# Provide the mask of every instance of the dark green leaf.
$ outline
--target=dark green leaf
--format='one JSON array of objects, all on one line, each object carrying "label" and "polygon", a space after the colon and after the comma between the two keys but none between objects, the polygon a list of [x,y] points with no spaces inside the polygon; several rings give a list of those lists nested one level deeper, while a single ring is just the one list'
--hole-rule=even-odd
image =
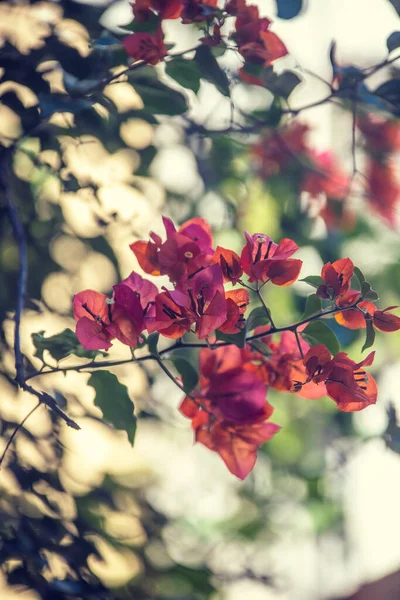
[{"label": "dark green leaf", "polygon": [[337,354],[340,350],[340,344],[335,334],[326,324],[321,321],[315,321],[308,324],[307,326],[300,334],[304,340],[312,346],[320,344],[324,344],[333,355]]},{"label": "dark green leaf", "polygon": [[389,53],[396,49],[400,46],[400,31],[396,31],[391,34],[387,39],[387,46]]},{"label": "dark green leaf", "polygon": [[287,99],[293,91],[302,81],[297,74],[289,70],[285,71],[278,75],[274,72],[272,68],[268,67],[263,70],[262,79],[264,83],[264,87],[276,95]]},{"label": "dark green leaf", "polygon": [[254,339],[256,340],[251,340],[248,344],[252,349],[256,350],[265,356],[271,356],[272,352],[270,348],[263,342],[259,339]]},{"label": "dark green leaf", "polygon": [[127,387],[119,382],[116,376],[107,371],[97,371],[92,373],[88,381],[88,385],[94,388],[96,393],[94,404],[100,408],[106,421],[112,424],[116,429],[126,431],[129,440],[132,446],[133,446],[136,429],[136,418],[134,414],[134,406],[128,394]]},{"label": "dark green leaf", "polygon": [[279,125],[282,115],[282,111],[281,102],[279,97],[275,97],[270,107],[266,110],[262,110],[254,111],[251,115],[256,119],[260,121],[264,125],[271,127],[276,127]]},{"label": "dark green leaf", "polygon": [[366,319],[366,337],[365,342],[362,348],[362,352],[367,349],[371,347],[374,343],[375,339],[375,330],[371,319]]},{"label": "dark green leaf", "polygon": [[222,95],[229,97],[230,95],[229,80],[226,74],[221,69],[212,52],[208,46],[202,45],[196,50],[195,59],[201,73],[202,77],[215,85]]},{"label": "dark green leaf", "polygon": [[372,287],[370,283],[366,281],[363,281],[361,285],[361,293],[364,299],[373,300],[378,300],[379,296],[376,291],[372,289]]},{"label": "dark green leaf", "polygon": [[182,86],[193,91],[197,94],[200,86],[200,82],[202,75],[198,65],[195,61],[178,58],[167,63],[165,72]]},{"label": "dark green leaf", "polygon": [[186,111],[188,107],[184,95],[179,92],[168,87],[155,79],[150,81],[146,78],[135,78],[132,82],[136,91],[141,97],[144,104],[144,110],[154,114],[160,114],[173,116],[180,115]]},{"label": "dark green leaf", "polygon": [[354,274],[359,282],[360,288],[360,290],[363,283],[364,281],[365,283],[365,278],[362,272],[359,268],[355,266],[354,269]]},{"label": "dark green leaf", "polygon": [[58,361],[72,354],[80,357],[93,358],[100,354],[106,357],[107,353],[93,350],[86,350],[79,342],[75,334],[71,329],[67,328],[61,333],[48,337],[44,336],[44,331],[37,333],[33,333],[31,337],[36,350],[35,356],[43,360],[43,354],[46,349],[54,359]]},{"label": "dark green leaf", "polygon": [[239,333],[235,334],[226,334],[218,330],[216,332],[216,336],[217,340],[222,341],[228,342],[230,344],[234,344],[240,348],[244,348],[246,344],[246,327],[244,327]]},{"label": "dark green leaf", "polygon": [[151,12],[148,16],[145,21],[139,21],[133,18],[132,22],[127,25],[124,25],[124,29],[126,29],[134,33],[142,32],[147,33],[151,33],[155,32],[160,25],[161,21],[160,17],[155,14]]},{"label": "dark green leaf", "polygon": [[196,386],[198,382],[198,374],[190,362],[183,358],[175,356],[167,357],[172,362],[182,378],[182,382],[184,390],[186,394],[190,394],[191,392]]},{"label": "dark green leaf", "polygon": [[47,118],[56,113],[62,113],[67,112],[75,114],[85,109],[90,108],[93,103],[92,100],[86,99],[81,99],[73,98],[65,94],[39,94],[39,102],[42,118]]},{"label": "dark green leaf", "polygon": [[295,17],[299,14],[302,9],[302,0],[276,0],[277,4],[277,17],[284,19],[291,19]]},{"label": "dark green leaf", "polygon": [[307,277],[300,280],[298,281],[304,282],[314,287],[314,288],[318,288],[319,286],[324,284],[322,277],[318,276],[307,276]]},{"label": "dark green leaf", "polygon": [[301,316],[301,320],[303,320],[307,318],[308,317],[320,312],[322,307],[321,299],[315,294],[311,294],[311,295],[307,297],[306,303],[303,315]]},{"label": "dark green leaf", "polygon": [[264,308],[260,306],[253,309],[249,315],[247,319],[247,330],[250,331],[261,325],[265,325],[269,323],[270,319],[266,312]]},{"label": "dark green leaf", "polygon": [[159,333],[157,332],[153,332],[155,333],[150,334],[147,339],[147,343],[149,350],[150,353],[155,356],[158,356],[158,349],[157,347],[159,339]]}]

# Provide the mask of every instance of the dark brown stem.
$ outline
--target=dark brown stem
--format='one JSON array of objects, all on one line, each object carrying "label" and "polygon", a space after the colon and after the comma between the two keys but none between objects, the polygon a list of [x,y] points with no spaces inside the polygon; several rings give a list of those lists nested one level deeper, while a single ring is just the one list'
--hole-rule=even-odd
[{"label": "dark brown stem", "polygon": [[21,321],[24,305],[28,272],[27,247],[23,226],[9,189],[8,180],[8,174],[7,153],[2,158],[0,165],[0,190],[2,193],[10,221],[15,241],[18,247],[19,259],[19,264],[16,307],[14,319],[15,324],[14,331],[15,380],[19,387],[37,397],[40,403],[44,404],[64,420],[67,425],[75,429],[80,429],[79,425],[65,414],[58,406],[55,400],[47,393],[36,390],[26,382],[24,370],[24,358],[21,348],[21,339],[20,335]]},{"label": "dark brown stem", "polygon": [[[159,352],[157,357],[153,355],[146,355],[142,357],[132,358],[116,361],[103,361],[86,363],[63,368],[56,367],[46,371],[38,371],[30,375],[28,379],[40,376],[60,372],[65,373],[71,371],[79,372],[94,369],[107,367],[111,368],[122,364],[139,363],[151,360],[155,360],[160,364],[160,357],[171,352],[184,348],[207,348],[207,343],[183,343],[179,340],[169,347]],[[295,334],[296,329],[303,325],[319,319],[319,318],[357,308],[359,303],[364,299],[361,296],[355,303],[347,307],[334,307],[333,309],[322,311],[298,322],[294,324],[279,328],[272,326],[268,331],[250,336],[246,338],[246,342],[250,342],[262,338],[267,337],[276,333],[281,333],[287,331],[291,331]],[[214,347],[219,347],[231,345],[231,342],[220,342]],[[166,367],[163,365],[161,368],[165,371]],[[172,374],[167,375],[172,378]]]}]

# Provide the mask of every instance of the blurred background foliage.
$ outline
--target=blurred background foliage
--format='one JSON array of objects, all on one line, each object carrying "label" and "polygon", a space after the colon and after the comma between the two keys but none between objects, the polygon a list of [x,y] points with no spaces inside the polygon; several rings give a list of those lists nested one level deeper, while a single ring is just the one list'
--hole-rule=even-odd
[{"label": "blurred background foliage", "polygon": [[[217,455],[193,444],[188,424],[176,411],[181,394],[155,366],[122,365],[111,369],[128,390],[138,417],[138,430],[133,450],[123,434],[104,424],[86,373],[57,373],[36,377],[36,385],[51,394],[83,428],[79,433],[68,428],[43,407],[34,413],[16,437],[0,474],[0,597],[6,599],[107,599],[202,600],[343,598],[364,583],[399,569],[400,437],[396,419],[400,357],[399,337],[377,335],[375,372],[380,390],[378,405],[353,416],[338,412],[331,400],[309,401],[270,390],[269,398],[283,431],[261,450],[255,470],[244,484],[231,477]],[[74,326],[70,305],[73,294],[89,287],[105,293],[133,270],[141,271],[128,245],[137,239],[147,239],[150,229],[161,234],[161,213],[180,222],[198,214],[210,220],[218,244],[240,251],[243,230],[264,232],[274,238],[291,237],[302,247],[298,256],[304,260],[303,276],[319,273],[323,262],[349,255],[381,294],[382,306],[397,304],[400,292],[399,227],[389,225],[368,207],[358,186],[352,198],[353,226],[342,219],[327,227],[318,211],[303,210],[297,180],[306,168],[298,162],[288,176],[284,171],[266,179],[257,166],[257,134],[205,133],[204,128],[223,130],[231,125],[231,100],[219,92],[215,78],[200,73],[194,84],[199,94],[176,85],[181,75],[171,69],[144,67],[106,85],[106,79],[129,63],[118,43],[118,25],[129,23],[129,3],[60,1],[56,2],[3,2],[0,6],[0,140],[3,155],[13,156],[8,182],[23,223],[28,244],[29,276],[22,328],[22,348],[32,372],[40,368],[30,334],[43,331],[49,336]],[[0,403],[1,451],[15,427],[34,406],[36,400],[13,384],[13,312],[15,308],[19,256],[5,207],[2,203],[0,227],[0,310],[1,316]],[[270,119],[272,129],[280,122],[282,99],[265,90],[235,81],[232,59],[220,57],[221,72],[233,78],[232,97],[240,110]],[[337,151],[346,170],[351,160],[351,122],[349,111],[335,106],[307,120],[315,130],[322,120],[331,134],[314,142]],[[301,316],[309,288],[298,282],[292,292],[276,287],[267,294],[278,327]],[[358,359],[364,333],[333,325],[344,349]],[[194,46],[201,33],[193,27],[179,39],[172,23],[167,33],[178,51]],[[318,81],[290,64],[303,82],[299,87],[299,107],[310,92],[318,98]],[[268,3],[269,16],[285,18],[302,3]],[[359,68],[379,63],[381,38],[375,55],[353,57]],[[397,19],[394,2],[376,2],[376,11]],[[110,359],[126,358],[126,349],[116,344],[109,353]],[[322,74],[329,79],[329,57],[321,52]],[[387,595],[373,597],[399,598],[398,580]],[[62,366],[86,361],[75,356],[63,359]],[[356,152],[361,166],[365,158],[361,141]],[[293,47],[306,43],[295,31]],[[55,366],[55,360],[45,353],[45,361]],[[311,8],[303,2],[304,19]],[[389,76],[399,79],[394,66]]]}]

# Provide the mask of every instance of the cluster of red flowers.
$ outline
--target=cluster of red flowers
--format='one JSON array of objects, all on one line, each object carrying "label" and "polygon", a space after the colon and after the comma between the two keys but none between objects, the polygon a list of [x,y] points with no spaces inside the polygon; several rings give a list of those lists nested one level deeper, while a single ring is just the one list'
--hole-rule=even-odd
[{"label": "cluster of red flowers", "polygon": [[365,139],[368,156],[366,171],[366,199],[374,210],[392,226],[396,224],[397,216],[397,211],[400,206],[400,182],[397,172],[398,171],[394,156],[400,149],[400,126],[397,120],[391,119],[385,119],[376,115],[369,115],[360,119],[356,122]]},{"label": "cluster of red flowers", "polygon": [[350,190],[350,177],[343,172],[334,155],[328,151],[318,153],[310,147],[307,139],[310,129],[308,125],[300,122],[293,122],[276,130],[269,130],[253,148],[253,152],[258,162],[258,171],[261,177],[266,180],[273,176],[285,174],[296,186],[296,192],[299,196],[303,191],[308,193],[310,209],[317,205],[318,212],[324,219],[328,227],[337,226],[347,229],[356,223],[354,218],[345,202]]},{"label": "cluster of red flowers", "polygon": [[[223,8],[217,7],[217,0],[137,0],[132,6],[136,24],[144,23],[151,24],[152,31],[138,31],[124,38],[123,43],[127,54],[136,60],[143,60],[149,64],[154,65],[163,60],[168,52],[164,42],[162,27],[162,20],[180,18],[183,24],[203,23],[206,33],[205,37],[201,40],[205,45],[226,47],[226,43],[228,39],[237,45],[238,50],[248,64],[268,66],[275,60],[287,54],[287,49],[278,36],[269,30],[272,21],[266,18],[260,18],[258,7],[254,5],[246,6],[246,0],[227,0]],[[227,20],[235,16],[234,30],[227,36],[223,36],[221,30]]]},{"label": "cluster of red flowers", "polygon": [[[180,411],[191,420],[197,441],[219,453],[232,473],[243,479],[251,471],[260,445],[271,438],[281,428],[268,420],[274,410],[266,401],[268,387],[297,394],[307,398],[331,397],[342,411],[359,410],[376,402],[377,390],[374,379],[364,371],[363,367],[372,363],[374,352],[360,363],[355,363],[342,351],[333,356],[322,343],[311,347],[301,336],[306,321],[277,330],[271,324],[260,328],[246,323],[246,310],[250,300],[249,290],[257,294],[262,286],[268,283],[286,287],[297,280],[303,261],[291,257],[298,248],[294,241],[285,238],[278,244],[264,234],[245,235],[245,242],[240,256],[231,250],[220,247],[214,249],[210,227],[202,218],[193,218],[177,229],[169,218],[163,218],[167,239],[151,232],[149,241],[136,241],[130,246],[142,270],[153,276],[166,275],[173,285],[173,289],[162,288],[160,293],[155,285],[135,272],[114,287],[112,297],[90,290],[81,291],[74,299],[77,338],[86,349],[109,349],[114,338],[133,349],[146,342],[143,332],[157,332],[167,338],[178,339],[191,332],[206,343],[199,356],[199,383],[181,404]],[[393,306],[380,311],[358,291],[349,289],[355,270],[352,261],[347,258],[324,265],[316,294],[341,324],[352,328],[365,327],[366,320],[382,331],[400,330],[400,318],[390,312]],[[221,342],[221,336],[240,334],[244,328],[255,331],[240,348],[229,341]],[[265,306],[264,317],[270,318],[269,309]],[[319,318],[322,314],[310,317],[310,321]]]}]

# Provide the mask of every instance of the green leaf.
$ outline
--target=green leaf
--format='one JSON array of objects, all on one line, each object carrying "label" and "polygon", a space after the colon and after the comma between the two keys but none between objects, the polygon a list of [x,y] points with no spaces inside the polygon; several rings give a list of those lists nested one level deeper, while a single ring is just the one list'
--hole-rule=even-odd
[{"label": "green leaf", "polygon": [[258,110],[251,113],[254,118],[262,122],[262,124],[271,127],[277,127],[281,121],[282,113],[281,101],[280,101],[279,97],[275,97],[272,103],[268,109],[264,110]]},{"label": "green leaf", "polygon": [[357,267],[355,265],[354,270],[354,274],[359,283],[361,289],[363,282],[365,282],[365,277],[361,270]]},{"label": "green leaf", "polygon": [[190,394],[191,392],[196,386],[198,382],[198,374],[190,362],[181,357],[173,356],[168,358],[174,365],[176,369],[182,377],[182,382],[184,390],[186,394]]},{"label": "green leaf", "polygon": [[264,87],[276,95],[287,99],[294,90],[302,81],[297,74],[289,70],[285,71],[278,75],[273,71],[272,67],[264,68],[262,78],[264,83]]},{"label": "green leaf", "polygon": [[366,319],[366,337],[365,342],[362,348],[362,352],[367,349],[371,347],[374,343],[375,339],[375,330],[373,326],[372,320],[369,318],[370,319]]},{"label": "green leaf", "polygon": [[161,21],[160,17],[155,14],[151,12],[144,21],[140,21],[133,19],[128,25],[124,25],[124,29],[126,29],[134,33],[144,32],[145,33],[154,33],[160,25]]},{"label": "green leaf", "polygon": [[44,336],[45,331],[41,331],[37,333],[33,333],[31,337],[36,350],[35,354],[39,359],[43,361],[43,354],[46,349],[54,359],[58,361],[72,354],[73,354],[79,357],[93,358],[100,354],[107,357],[107,353],[95,350],[86,350],[80,343],[75,334],[71,329],[68,328],[60,333],[49,337]]},{"label": "green leaf", "polygon": [[256,350],[262,354],[267,357],[271,356],[272,352],[270,348],[263,342],[259,339],[254,339],[256,340],[251,340],[248,344],[252,349]]},{"label": "green leaf", "polygon": [[158,347],[157,349],[159,338],[159,333],[157,332],[153,332],[155,333],[150,334],[147,339],[147,343],[149,350],[150,354],[155,355],[153,356],[158,356]]},{"label": "green leaf", "polygon": [[183,114],[188,108],[186,100],[183,94],[177,91],[172,89],[155,79],[135,77],[132,82],[135,89],[141,97],[144,104],[144,110],[151,113],[174,116]]},{"label": "green leaf", "polygon": [[196,51],[195,56],[195,60],[201,73],[202,77],[215,85],[220,93],[228,97],[230,96],[229,80],[226,74],[221,69],[218,63],[209,47],[202,44]]},{"label": "green leaf", "polygon": [[311,316],[321,311],[322,305],[321,299],[315,294],[311,294],[311,295],[307,297],[306,303],[303,315],[301,316],[301,320],[303,320],[310,316]]},{"label": "green leaf", "polygon": [[166,68],[166,73],[178,83],[182,86],[193,91],[197,94],[200,87],[200,82],[202,75],[198,65],[195,61],[178,58],[167,63]]},{"label": "green leaf", "polygon": [[94,404],[100,408],[106,421],[113,425],[116,429],[126,431],[129,440],[132,446],[133,446],[136,429],[136,418],[134,414],[134,406],[128,394],[127,387],[119,382],[116,376],[107,371],[97,371],[92,373],[88,381],[88,385],[94,388],[96,393]]},{"label": "green leaf", "polygon": [[314,288],[318,288],[319,286],[324,284],[322,277],[318,276],[307,276],[307,277],[300,280],[298,281],[304,282],[314,287]]},{"label": "green leaf", "polygon": [[366,281],[363,281],[361,285],[361,293],[364,299],[372,300],[375,301],[379,299],[379,296],[376,291],[372,289],[372,287],[370,283]]},{"label": "green leaf", "polygon": [[261,325],[265,325],[269,323],[270,319],[266,312],[264,308],[260,306],[253,309],[249,315],[247,319],[247,330],[250,331]]},{"label": "green leaf", "polygon": [[396,31],[391,34],[387,39],[387,45],[388,51],[389,53],[396,49],[400,46],[400,31]]},{"label": "green leaf", "polygon": [[246,333],[247,329],[245,326],[239,333],[233,334],[226,334],[218,330],[216,332],[216,336],[217,340],[226,342],[230,344],[234,344],[240,348],[244,348],[246,344]]},{"label": "green leaf", "polygon": [[67,112],[75,114],[83,110],[92,107],[93,101],[89,99],[81,99],[73,98],[65,94],[55,94],[39,94],[38,96],[41,113],[42,118],[47,118],[56,113],[62,113]]},{"label": "green leaf", "polygon": [[333,355],[337,354],[340,350],[340,344],[335,334],[326,324],[321,321],[315,321],[308,324],[307,326],[300,334],[304,340],[312,346],[320,344],[324,344]]}]

